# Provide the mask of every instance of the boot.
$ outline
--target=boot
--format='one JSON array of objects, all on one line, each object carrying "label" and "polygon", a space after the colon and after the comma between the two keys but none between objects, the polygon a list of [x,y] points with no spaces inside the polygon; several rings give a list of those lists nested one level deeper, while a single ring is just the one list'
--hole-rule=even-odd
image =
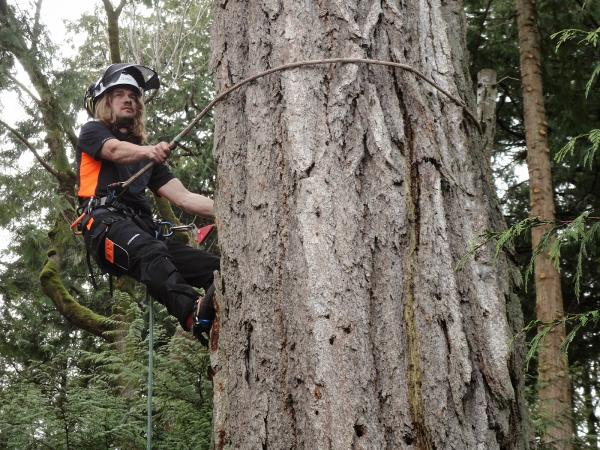
[{"label": "boot", "polygon": [[204,297],[199,299],[197,302],[193,318],[192,333],[200,342],[204,346],[208,347],[208,342],[212,325],[215,315],[213,300],[214,300],[214,285],[211,285],[206,291]]}]

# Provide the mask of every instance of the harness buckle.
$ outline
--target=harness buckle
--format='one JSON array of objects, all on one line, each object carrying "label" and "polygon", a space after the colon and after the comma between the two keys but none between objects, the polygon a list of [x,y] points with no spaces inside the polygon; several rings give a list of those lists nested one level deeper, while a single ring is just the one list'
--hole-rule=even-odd
[{"label": "harness buckle", "polygon": [[172,236],[176,232],[190,231],[196,228],[195,224],[181,225],[174,225],[173,223],[166,221],[156,221],[156,235],[157,239],[166,238]]}]

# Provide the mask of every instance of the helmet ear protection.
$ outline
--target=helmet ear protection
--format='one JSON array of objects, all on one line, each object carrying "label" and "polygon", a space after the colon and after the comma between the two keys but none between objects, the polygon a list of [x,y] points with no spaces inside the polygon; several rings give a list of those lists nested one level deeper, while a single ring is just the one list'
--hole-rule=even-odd
[{"label": "helmet ear protection", "polygon": [[93,83],[88,86],[88,87],[85,92],[84,99],[84,106],[90,117],[93,117],[94,115],[95,104],[93,96],[94,87],[97,84]]},{"label": "helmet ear protection", "polygon": [[108,91],[118,86],[127,86],[134,89],[140,96],[147,90],[158,89],[160,85],[158,74],[153,70],[145,66],[133,64],[121,63],[110,65],[99,80],[95,83],[91,84],[86,90],[84,97],[84,107],[90,116],[94,116],[96,102]]}]

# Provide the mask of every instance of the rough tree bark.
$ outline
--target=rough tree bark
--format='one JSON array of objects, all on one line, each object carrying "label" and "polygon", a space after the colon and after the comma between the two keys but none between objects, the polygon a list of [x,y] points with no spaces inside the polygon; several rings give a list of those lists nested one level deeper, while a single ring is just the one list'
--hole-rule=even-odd
[{"label": "rough tree bark", "polygon": [[[555,210],[543,91],[541,54],[533,0],[517,0],[517,13],[523,97],[524,120],[527,148],[527,160],[530,184],[530,216],[555,221]],[[541,341],[538,353],[538,391],[539,413],[543,423],[542,444],[549,448],[572,449],[573,432],[571,386],[566,355],[559,349],[565,337],[565,323],[560,323]],[[543,252],[536,257],[534,270],[536,301],[536,318],[545,325],[564,318],[563,302],[560,275],[552,263],[548,252]],[[551,225],[537,227],[532,229],[532,245],[534,249],[538,246],[544,234]]]},{"label": "rough tree bark", "polygon": [[[486,174],[488,164],[479,134],[462,109],[410,73],[378,67],[345,65],[294,70],[265,78],[231,96],[215,113],[215,154],[218,164],[216,205],[222,255],[222,279],[217,279],[219,316],[211,342],[214,389],[214,437],[216,448],[526,449],[523,413],[521,355],[510,351],[510,339],[522,323],[517,299],[512,293],[511,270],[503,258],[497,263],[488,248],[458,272],[455,267],[471,241],[482,229],[498,229],[503,223]],[[219,92],[248,75],[286,62],[339,56],[376,58],[411,64],[476,109],[468,77],[461,1],[260,1],[221,0],[215,4],[213,63]]]}]

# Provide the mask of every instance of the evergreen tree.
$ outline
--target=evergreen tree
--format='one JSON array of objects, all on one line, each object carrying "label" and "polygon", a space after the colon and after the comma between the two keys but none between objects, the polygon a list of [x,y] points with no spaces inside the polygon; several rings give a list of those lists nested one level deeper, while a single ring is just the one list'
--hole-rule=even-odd
[{"label": "evergreen tree", "polygon": [[[600,97],[595,83],[586,95],[589,78],[596,68],[599,57],[598,47],[580,42],[583,34],[577,39],[568,39],[556,50],[559,36],[554,35],[561,30],[597,30],[600,5],[596,2],[547,0],[536,4],[543,66],[542,71],[551,158],[574,136],[587,133],[597,125]],[[482,68],[494,68],[498,73],[499,84],[498,121],[495,155],[495,178],[505,193],[501,199],[509,225],[513,225],[526,218],[529,213],[527,182],[517,181],[513,169],[523,165],[526,157],[519,76],[519,54],[516,45],[516,11],[512,1],[490,1],[468,0],[466,6],[470,18],[469,47],[474,58],[471,70],[474,74]],[[581,158],[575,157],[551,165],[555,188],[556,216],[561,234],[560,264],[562,289],[567,317],[588,311],[598,310],[598,240],[590,242],[578,268],[581,239],[566,239],[563,229],[582,213],[587,211],[590,216],[598,216],[598,196],[596,186],[597,171],[584,170]],[[579,329],[568,348],[574,386],[576,427],[581,434],[592,430],[595,422],[593,409],[587,408],[587,413],[581,414],[585,403],[590,404],[579,394],[584,391],[596,396],[597,380],[582,391],[582,374],[592,370],[598,359],[598,334],[593,320],[589,320],[586,327]],[[516,242],[514,256],[525,274],[531,259],[531,241],[524,234]],[[535,321],[533,290],[529,288],[523,292],[523,305],[527,322]],[[582,156],[589,145],[584,138],[576,146],[577,156]],[[529,364],[530,387],[536,384],[536,364]],[[578,320],[567,320],[567,333],[582,323]],[[547,424],[537,418],[535,422],[540,434]],[[588,221],[585,227],[589,230],[594,221]],[[531,326],[530,339],[536,334]],[[532,398],[534,413],[537,399]]]},{"label": "evergreen tree", "polygon": [[[82,93],[108,63],[108,43],[104,42],[108,1],[98,5],[96,13],[70,25],[71,29],[86,32],[88,38],[74,58],[59,60],[39,16],[41,1],[32,2],[31,10],[3,0],[0,4],[0,91],[16,91],[28,118],[12,126],[4,120],[0,125],[3,143],[0,147],[1,176],[0,225],[12,231],[14,239],[3,256],[0,271],[0,290],[4,331],[0,337],[0,448],[139,448],[145,445],[146,414],[147,338],[143,313],[138,304],[144,292],[121,282],[111,298],[105,278],[95,290],[89,282],[82,242],[70,233],[68,226],[75,214],[72,160],[77,131],[74,119],[81,110]],[[213,89],[202,71],[194,75],[190,67],[207,68],[209,15],[206,2],[156,1],[156,9],[149,9],[144,2],[128,2],[119,16],[128,45],[121,57],[134,60],[134,46],[143,60],[135,61],[159,67],[165,88],[149,104],[153,137],[172,137],[198,106],[204,105]],[[209,448],[212,394],[206,374],[207,356],[197,343],[182,335],[174,321],[157,304],[159,318],[155,330],[154,444],[156,448]],[[176,174],[183,179],[194,179],[196,188],[207,194],[213,190],[210,123],[174,157]],[[19,64],[24,66],[33,86],[29,87],[15,76]],[[23,152],[37,155],[34,165],[24,168],[19,161]],[[156,48],[153,34],[163,31],[162,48]],[[186,153],[198,157],[188,165]],[[0,113],[8,118],[7,104]],[[145,59],[159,53],[163,58]]]}]

